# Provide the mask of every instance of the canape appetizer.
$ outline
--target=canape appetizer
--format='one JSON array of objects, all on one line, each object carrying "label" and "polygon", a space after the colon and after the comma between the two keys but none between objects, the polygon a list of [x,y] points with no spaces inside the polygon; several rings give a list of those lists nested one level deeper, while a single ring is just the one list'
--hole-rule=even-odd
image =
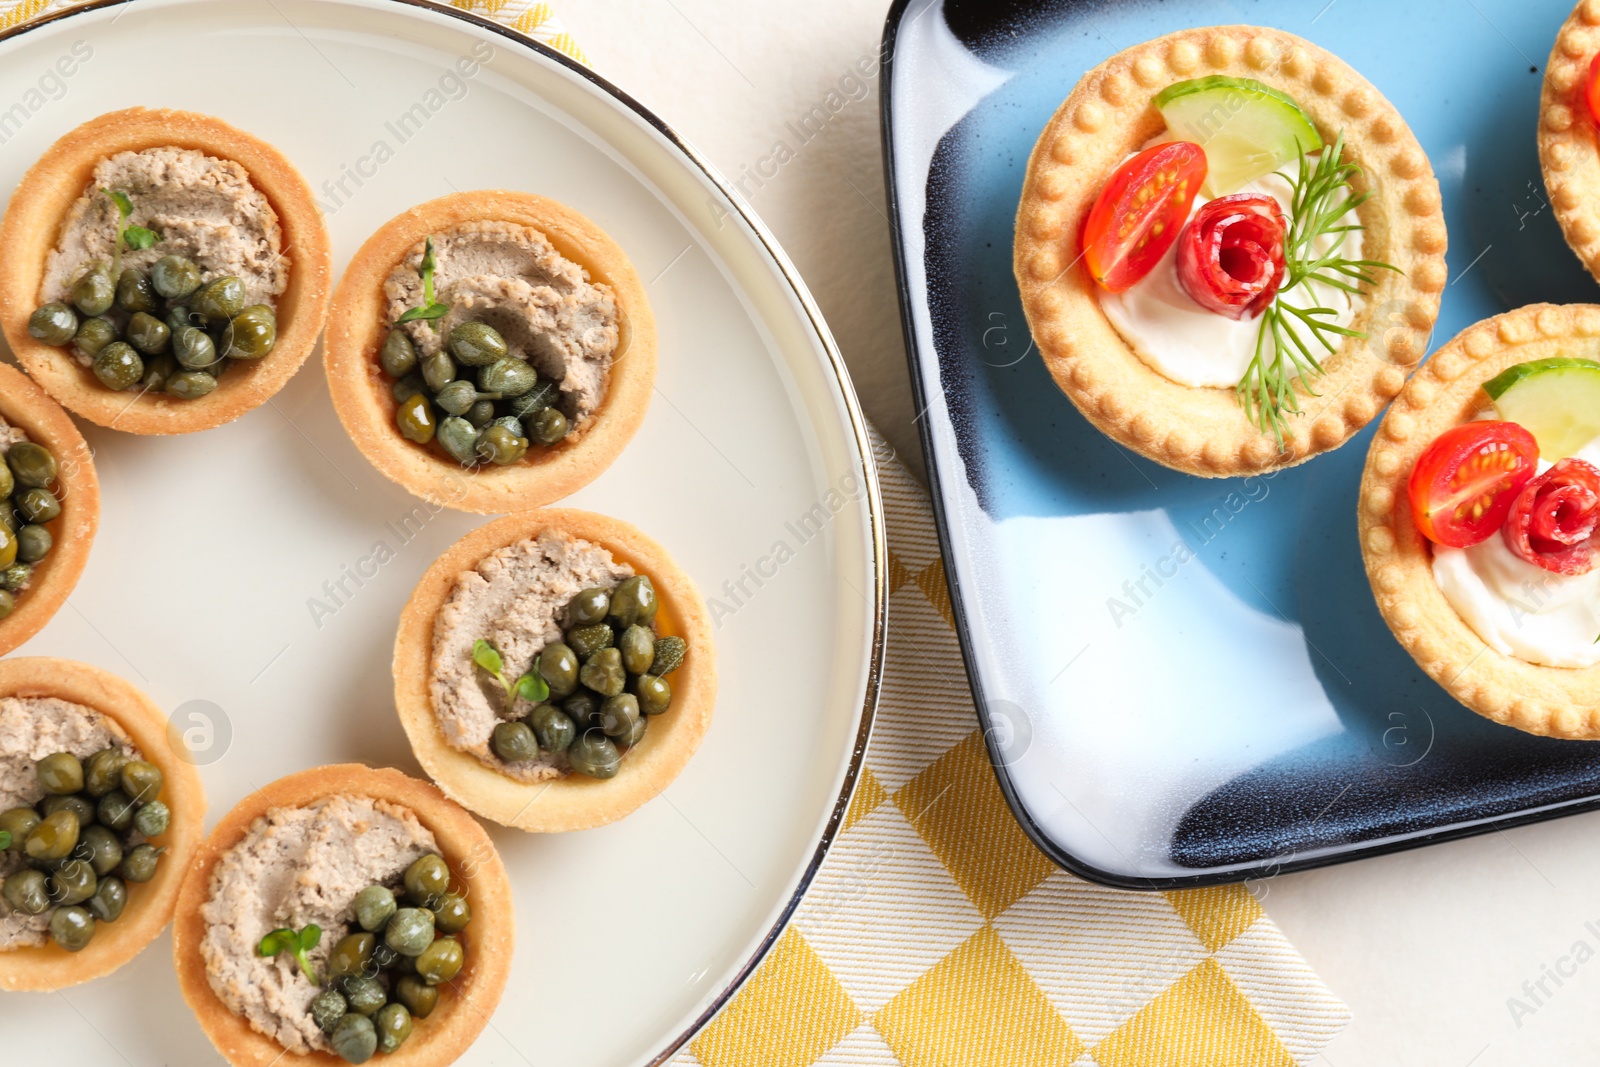
[{"label": "canape appetizer", "polygon": [[1541,97],[1538,139],[1541,168],[1550,204],[1566,240],[1593,276],[1600,280],[1600,209],[1595,208],[1600,192],[1600,66],[1600,2],[1581,0],[1560,28],[1546,65]]},{"label": "canape appetizer", "polygon": [[0,278],[0,326],[21,363],[43,388],[68,408],[101,425],[140,434],[174,434],[202,430],[233,420],[272,397],[307,358],[321,331],[331,282],[329,243],[320,213],[305,180],[274,147],[215,118],[190,112],[134,108],[93,119],[61,138],[24,176],[0,224],[10,267]]},{"label": "canape appetizer", "polygon": [[1030,328],[1055,382],[1094,425],[1119,443],[1174,469],[1202,476],[1232,476],[1290,466],[1341,444],[1373,418],[1424,353],[1445,279],[1446,238],[1438,188],[1427,159],[1399,114],[1374,88],[1338,58],[1285,32],[1239,26],[1184,31],[1123,51],[1084,76],[1041,134],[1029,161],[1016,223],[1014,266]]},{"label": "canape appetizer", "polygon": [[709,725],[716,689],[715,654],[706,609],[697,589],[660,546],[626,523],[589,512],[553,509],[509,516],[473,531],[440,557],[423,577],[402,613],[395,649],[396,704],[418,760],[446,793],[490,820],[532,831],[555,832],[593,827],[623,817],[661,791],[685,767]]},{"label": "canape appetizer", "polygon": [[1361,486],[1359,521],[1362,551],[1380,611],[1399,640],[1426,671],[1465,705],[1487,717],[1528,732],[1570,738],[1600,738],[1600,443],[1600,305],[1537,305],[1518,309],[1471,326],[1432,356],[1395,400],[1370,448]]},{"label": "canape appetizer", "polygon": [[198,774],[169,744],[164,714],[145,696],[124,681],[85,664],[45,657],[0,660],[0,989],[49,991],[109,974],[141,951],[171,921],[179,885],[202,837],[205,802]]},{"label": "canape appetizer", "polygon": [[641,425],[653,388],[656,363],[655,327],[641,281],[621,248],[589,220],[564,205],[529,193],[487,191],[455,194],[411,209],[384,225],[357,253],[336,292],[324,360],[336,410],[355,443],[383,474],[433,503],[486,514],[524,509],[557,500],[591,481],[614,460]]},{"label": "canape appetizer", "polygon": [[377,1061],[401,1067],[441,1067],[458,1059],[486,1025],[505,987],[513,951],[514,925],[509,881],[493,844],[478,824],[432,786],[392,770],[339,764],[300,772],[256,790],[217,825],[184,881],[174,939],[175,961],[183,994],[217,1049],[234,1067],[266,1067],[281,1062],[332,1064]]}]

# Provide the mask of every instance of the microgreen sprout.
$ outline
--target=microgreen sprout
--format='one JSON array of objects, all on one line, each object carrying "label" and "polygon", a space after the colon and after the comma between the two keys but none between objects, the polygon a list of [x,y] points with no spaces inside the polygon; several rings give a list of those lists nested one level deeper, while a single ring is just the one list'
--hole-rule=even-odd
[{"label": "microgreen sprout", "polygon": [[473,660],[478,667],[490,674],[506,693],[508,710],[514,705],[517,698],[536,704],[549,699],[549,687],[540,676],[532,671],[525,673],[513,682],[505,676],[503,659],[497,649],[487,640],[479,639],[473,646]]},{"label": "microgreen sprout", "polygon": [[450,306],[436,301],[434,277],[437,266],[432,237],[426,237],[424,254],[420,266],[420,273],[424,290],[424,302],[422,306],[408,309],[399,316],[397,323],[405,323],[413,321],[428,321],[436,331],[439,327],[437,321],[446,315],[450,310]]},{"label": "microgreen sprout", "polygon": [[316,948],[321,939],[322,931],[318,925],[311,924],[299,931],[287,928],[274,929],[264,937],[258,947],[258,954],[264,957],[275,957],[286,951],[291,951],[303,974],[312,984],[320,986],[323,982],[308,959],[308,953]]},{"label": "microgreen sprout", "polygon": [[0,830],[0,852],[10,848],[12,841],[12,834],[8,831]]},{"label": "microgreen sprout", "polygon": [[152,247],[159,238],[157,233],[144,227],[127,225],[134,208],[128,194],[121,190],[102,189],[103,193],[111,199],[118,211],[118,225],[113,262],[113,281],[120,272],[120,262],[123,249],[142,250]]}]

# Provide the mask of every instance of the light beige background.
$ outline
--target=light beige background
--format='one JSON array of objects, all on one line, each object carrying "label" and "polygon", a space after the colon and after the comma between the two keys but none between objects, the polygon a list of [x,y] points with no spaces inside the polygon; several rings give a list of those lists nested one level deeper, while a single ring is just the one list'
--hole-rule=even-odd
[{"label": "light beige background", "polygon": [[[1594,1063],[1600,1034],[1600,815],[1592,814],[1270,881],[1255,887],[1266,908],[1325,980],[1354,1009],[1355,1021],[1316,1062],[1341,1067],[1399,1064],[1449,1067]],[[846,80],[861,59],[876,56],[886,10],[884,0],[815,0],[783,4],[742,0],[561,0],[559,12],[600,71],[666,120],[734,182],[741,179],[751,205],[775,232],[816,296],[847,359],[865,410],[900,453],[921,469],[893,280],[880,151],[877,79],[768,179],[755,172],[779,141],[800,145],[791,127]],[[1533,1010],[1514,1018],[1507,999],[1516,997]],[[1522,988],[1543,978],[1548,997],[1533,988],[1538,1004]],[[1547,978],[1558,967],[1571,977]]]}]

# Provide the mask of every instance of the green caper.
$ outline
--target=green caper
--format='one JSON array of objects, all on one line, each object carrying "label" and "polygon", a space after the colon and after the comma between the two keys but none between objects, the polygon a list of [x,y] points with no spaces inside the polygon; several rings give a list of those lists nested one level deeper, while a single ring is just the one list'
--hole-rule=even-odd
[{"label": "green caper", "polygon": [[363,1064],[373,1056],[377,1048],[377,1035],[372,1019],[353,1011],[341,1017],[330,1036],[330,1042],[338,1056],[352,1064]]},{"label": "green caper", "polygon": [[140,384],[143,391],[155,393],[164,392],[167,380],[179,371],[179,365],[171,354],[163,354],[146,361],[146,372]]},{"label": "green caper", "polygon": [[534,388],[538,381],[537,371],[523,359],[506,357],[479,368],[477,376],[478,387],[485,391],[512,397],[525,394]]},{"label": "green caper", "polygon": [[160,794],[165,779],[161,771],[154,763],[142,760],[130,760],[122,769],[120,777],[121,789],[137,803],[148,803],[155,800]]},{"label": "green caper", "polygon": [[402,1003],[387,1003],[374,1018],[378,1051],[388,1055],[398,1049],[411,1035],[413,1026],[410,1013]]},{"label": "green caper", "polygon": [[48,450],[34,442],[24,441],[12,445],[5,453],[6,462],[19,486],[34,488],[46,488],[55,481],[58,474],[56,460]]},{"label": "green caper", "polygon": [[648,671],[654,657],[654,634],[645,626],[636,623],[627,627],[617,640],[617,646],[620,650],[624,667],[630,674],[642,674]]},{"label": "green caper", "polygon": [[189,303],[190,310],[201,317],[209,326],[220,327],[244,310],[246,296],[243,282],[235,276],[223,276],[206,283],[193,293]]},{"label": "green caper", "polygon": [[140,844],[128,852],[118,870],[118,875],[128,882],[137,883],[146,883],[155,876],[159,862],[159,850],[148,844]]},{"label": "green caper", "polygon": [[232,359],[249,361],[263,358],[270,353],[276,343],[277,325],[275,313],[271,307],[259,304],[246,307],[233,317],[224,333],[224,355]]},{"label": "green caper", "polygon": [[397,910],[397,904],[393,892],[385,886],[373,885],[365,888],[356,894],[353,905],[356,920],[363,930],[374,932],[381,930]]},{"label": "green caper", "polygon": [[542,445],[552,446],[565,438],[569,431],[569,423],[565,415],[553,406],[539,412],[533,417],[532,428],[533,439]]},{"label": "green caper", "polygon": [[71,300],[74,307],[85,316],[101,316],[111,309],[116,299],[117,287],[111,276],[109,266],[102,263],[92,267],[74,283],[71,292]]},{"label": "green caper", "polygon": [[580,626],[597,624],[604,621],[609,612],[610,594],[608,590],[596,586],[581,591],[570,600],[567,606],[567,617],[571,625]]},{"label": "green caper", "polygon": [[170,822],[170,811],[165,803],[157,800],[147,803],[139,808],[135,815],[133,824],[136,831],[147,838],[157,837],[166,832]]},{"label": "green caper", "polygon": [[416,974],[430,985],[438,985],[451,980],[459,973],[464,962],[464,952],[460,943],[451,937],[442,937],[433,941],[416,959]]},{"label": "green caper", "polygon": [[138,806],[119,788],[101,796],[96,809],[96,817],[99,823],[119,832],[126,831],[131,825]]},{"label": "green caper", "polygon": [[491,737],[491,748],[500,759],[509,762],[518,762],[536,758],[539,753],[539,745],[531,728],[523,722],[501,722],[494,727]]},{"label": "green caper", "polygon": [[170,306],[166,311],[163,320],[175,340],[178,333],[182,330],[197,324],[197,317],[192,318],[186,305],[179,304]]},{"label": "green caper", "polygon": [[322,1032],[331,1034],[339,1022],[348,1013],[348,1004],[340,993],[331,989],[325,989],[312,1000],[310,1009],[313,1020]]},{"label": "green caper", "polygon": [[217,383],[215,376],[204,371],[194,370],[184,370],[169,375],[164,383],[164,391],[169,395],[186,400],[198,399],[208,395],[216,389]]},{"label": "green caper", "polygon": [[570,695],[577,689],[580,667],[578,658],[571,648],[562,642],[556,642],[543,647],[536,660],[536,670],[540,677],[546,682],[552,696],[559,699]]},{"label": "green caper", "polygon": [[351,1012],[370,1017],[376,1013],[387,1002],[387,994],[382,984],[373,977],[357,973],[344,979],[341,984],[341,990]]},{"label": "green caper", "polygon": [[488,366],[507,356],[508,350],[506,343],[498,331],[486,324],[466,321],[453,327],[449,335],[449,347],[452,354],[463,364],[470,366]]},{"label": "green caper", "polygon": [[36,763],[36,774],[40,787],[49,795],[68,795],[82,791],[84,784],[84,768],[79,758],[70,753],[60,752],[45,757]]},{"label": "green caper", "polygon": [[78,329],[78,317],[71,307],[60,303],[49,303],[35,310],[30,317],[28,325],[29,335],[47,345],[62,346],[72,341]]},{"label": "green caper", "polygon": [[426,907],[449,890],[450,872],[443,858],[435,854],[427,854],[412,862],[404,873],[403,881],[409,901]]},{"label": "green caper", "polygon": [[463,418],[453,416],[443,420],[439,425],[436,436],[440,444],[451,457],[464,466],[473,466],[479,462],[475,449],[478,432],[472,425]]},{"label": "green caper", "polygon": [[411,373],[418,366],[418,356],[414,345],[405,331],[397,328],[389,330],[380,352],[380,363],[386,373],[392,378],[399,379]]},{"label": "green caper", "polygon": [[0,831],[5,831],[11,835],[10,851],[22,851],[25,839],[42,820],[41,816],[32,808],[19,806],[0,813]]},{"label": "green caper", "polygon": [[93,868],[97,876],[104,877],[112,873],[120,864],[123,857],[123,848],[118,836],[106,827],[96,824],[82,826],[75,855],[87,860]]},{"label": "green caper", "polygon": [[31,869],[21,869],[7,876],[0,894],[13,909],[28,915],[41,915],[52,906],[48,890],[48,877],[44,872]]},{"label": "green caper", "polygon": [[78,795],[54,795],[45,797],[38,803],[38,809],[42,817],[47,817],[61,810],[70,810],[77,816],[81,828],[94,819],[94,805],[88,799]]},{"label": "green caper", "polygon": [[53,536],[47,528],[39,525],[30,524],[22,527],[16,534],[18,546],[17,557],[25,564],[37,563],[47,555],[53,546]]},{"label": "green caper", "polygon": [[687,646],[685,639],[675,636],[658,637],[655,642],[654,658],[648,673],[658,676],[663,676],[678,668],[686,656]]},{"label": "green caper", "polygon": [[14,498],[17,513],[28,523],[48,523],[61,515],[61,505],[56,495],[47,489],[33,488],[25,491]]},{"label": "green caper", "polygon": [[470,906],[463,896],[453,893],[448,893],[439,898],[435,910],[435,928],[446,934],[457,934],[469,924],[471,917]]},{"label": "green caper", "polygon": [[21,592],[31,581],[33,566],[26,562],[16,562],[0,571],[0,588],[11,593]]},{"label": "green caper", "polygon": [[400,908],[391,919],[384,930],[385,944],[403,956],[416,957],[430,945],[434,936],[433,920],[425,910],[415,908]]},{"label": "green caper", "polygon": [[[16,486],[15,479],[9,467],[3,463],[0,463],[0,498],[9,498]],[[7,515],[11,515],[10,507],[5,507],[1,510]]]},{"label": "green caper", "polygon": [[471,382],[464,380],[456,380],[448,383],[436,393],[434,400],[444,411],[454,416],[463,416],[478,399],[478,392]]},{"label": "green caper", "polygon": [[8,567],[15,562],[19,548],[19,544],[14,533],[8,528],[0,531],[0,564]]},{"label": "green caper", "polygon": [[211,367],[218,359],[215,343],[209,334],[201,328],[192,326],[183,326],[172,335],[171,350],[178,363],[189,369],[203,369]]},{"label": "green caper", "polygon": [[479,456],[497,465],[510,465],[521,459],[526,453],[529,446],[527,439],[516,437],[503,426],[490,425],[481,431],[475,444],[475,449]]},{"label": "green caper", "polygon": [[106,922],[115,922],[121,915],[126,905],[127,891],[125,882],[116,876],[100,878],[95,893],[86,901],[85,906],[96,920]]},{"label": "green caper", "polygon": [[426,395],[419,393],[409,398],[398,407],[396,415],[397,424],[403,436],[421,445],[432,441],[437,431],[437,418]]},{"label": "green caper", "polygon": [[495,415],[495,410],[493,401],[481,398],[471,406],[463,417],[476,429],[481,430],[493,422]]},{"label": "green caper", "polygon": [[652,582],[648,576],[636,575],[622,581],[613,593],[610,611],[612,624],[624,628],[636,624],[647,624],[654,619],[658,609],[658,601]]},{"label": "green caper", "polygon": [[[171,338],[171,331],[166,324],[152,315],[139,311],[130,318],[126,330],[127,343],[139,352],[146,355],[159,354],[167,349]],[[141,364],[140,375],[142,376],[143,369]]]},{"label": "green caper", "polygon": [[56,908],[49,922],[49,933],[56,944],[70,952],[80,951],[90,943],[95,931],[95,919],[86,909],[76,906]]},{"label": "green caper", "polygon": [[620,754],[612,741],[599,730],[591,728],[577,736],[567,751],[569,764],[573,771],[596,779],[608,779],[615,776],[620,766]]},{"label": "green caper", "polygon": [[70,856],[77,845],[80,833],[80,821],[76,813],[71,810],[60,810],[43,818],[28,835],[24,845],[27,856],[32,859],[49,860],[60,860]]},{"label": "green caper", "polygon": [[426,386],[419,373],[413,372],[394,382],[391,387],[391,394],[396,403],[400,404],[417,394],[426,392]]},{"label": "green caper", "polygon": [[94,753],[85,764],[85,789],[92,797],[100,798],[120,787],[122,770],[131,759],[115,749],[109,748]]},{"label": "green caper", "polygon": [[62,864],[49,878],[49,890],[51,899],[59,905],[74,905],[82,903],[93,896],[98,886],[98,877],[90,863],[81,859],[72,859]]},{"label": "green caper", "polygon": [[104,318],[91,317],[84,320],[79,326],[72,341],[75,353],[91,359],[107,346],[118,339],[119,332],[115,324]]},{"label": "green caper", "polygon": [[542,411],[555,405],[560,397],[559,384],[552,380],[540,378],[534,386],[521,395],[512,397],[509,402],[510,413],[521,419],[528,419]]},{"label": "green caper", "polygon": [[127,267],[122,270],[117,280],[115,302],[117,307],[128,312],[149,313],[158,307],[158,297],[148,277],[135,268]]},{"label": "green caper", "polygon": [[645,715],[660,715],[669,709],[671,701],[671,687],[665,679],[649,674],[640,674],[632,682],[633,692],[638,700],[641,713]]},{"label": "green caper", "polygon": [[560,708],[573,723],[576,731],[581,731],[593,725],[599,711],[600,699],[586,690],[581,690],[564,700]]},{"label": "green caper", "polygon": [[366,975],[377,943],[376,934],[369,932],[347,934],[335,945],[329,957],[328,965],[330,978],[335,980],[354,976]]},{"label": "green caper", "polygon": [[456,378],[456,364],[447,352],[441,350],[422,361],[422,376],[429,389],[436,393]]},{"label": "green caper", "polygon": [[425,1019],[432,1013],[439,999],[439,990],[414,974],[403,974],[397,982],[395,990],[398,1002],[405,1006],[414,1018]]},{"label": "green caper", "polygon": [[585,660],[599,650],[614,646],[615,632],[607,625],[601,623],[592,625],[572,627],[565,635],[567,643],[581,659]]},{"label": "green caper", "polygon": [[526,437],[521,420],[513,416],[501,416],[494,419],[490,425],[504,428],[517,438]]},{"label": "green caper", "polygon": [[602,703],[599,715],[599,726],[607,736],[615,738],[629,734],[641,716],[637,699],[633,694],[623,693],[608,698]]},{"label": "green caper", "polygon": [[639,718],[635,719],[627,731],[613,738],[613,743],[620,748],[636,746],[643,739],[648,728],[649,718],[641,714]]},{"label": "green caper", "polygon": [[168,300],[181,300],[194,293],[202,283],[200,268],[189,259],[176,255],[166,255],[156,261],[151,268],[150,281],[156,293]]},{"label": "green caper", "polygon": [[626,683],[626,676],[619,649],[609,648],[598,652],[583,665],[579,675],[582,684],[604,698],[621,694]]}]

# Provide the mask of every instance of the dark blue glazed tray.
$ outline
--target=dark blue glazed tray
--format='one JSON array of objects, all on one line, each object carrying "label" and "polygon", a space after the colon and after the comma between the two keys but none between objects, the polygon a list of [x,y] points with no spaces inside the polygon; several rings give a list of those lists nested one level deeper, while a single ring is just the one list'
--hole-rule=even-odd
[{"label": "dark blue glazed tray", "polygon": [[1600,745],[1532,737],[1479,718],[1437,687],[1393,639],[1373,604],[1355,536],[1355,497],[1372,427],[1335,452],[1273,477],[1217,482],[1181,475],[1122,450],[1094,430],[1055,386],[1032,347],[1010,268],[1013,220],[1027,158],[1037,134],[1083,73],[1119,50],[1176,29],[1238,22],[1279,27],[1329,48],[1363,73],[1401,110],[1431,158],[1443,189],[1451,267],[1434,345],[1479,319],[1531,301],[1596,301],[1600,292],[1563,242],[1546,201],[1534,143],[1543,66],[1571,0],[1306,0],[1168,0],[1162,2],[898,0],[887,19],[883,115],[895,248],[912,373],[954,605],[997,776],[1023,828],[1061,866],[1099,882],[1146,889],[1234,881],[1384,852],[1600,807]]}]

